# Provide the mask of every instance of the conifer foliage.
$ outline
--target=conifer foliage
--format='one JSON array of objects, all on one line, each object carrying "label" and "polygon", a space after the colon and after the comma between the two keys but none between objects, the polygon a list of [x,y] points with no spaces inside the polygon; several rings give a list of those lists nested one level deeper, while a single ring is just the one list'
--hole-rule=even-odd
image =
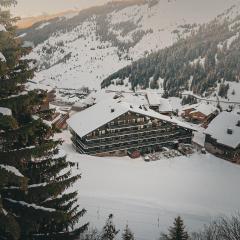
[{"label": "conifer foliage", "polygon": [[122,235],[122,240],[134,240],[134,235],[128,226],[128,224],[124,230],[123,234]]},{"label": "conifer foliage", "polygon": [[184,223],[180,216],[174,220],[173,226],[169,228],[169,233],[167,234],[162,234],[162,237],[161,235],[160,240],[186,240],[190,239],[188,234],[186,230],[185,229]]},{"label": "conifer foliage", "polygon": [[101,239],[102,240],[114,240],[117,235],[119,232],[119,230],[117,230],[113,222],[113,216],[111,213],[108,218],[104,227],[103,228]]},{"label": "conifer foliage", "polygon": [[76,200],[77,192],[66,192],[66,190],[80,178],[80,175],[73,176],[70,169],[75,165],[66,161],[66,155],[59,150],[60,140],[54,140],[53,136],[54,132],[53,128],[45,124],[41,119],[41,110],[40,106],[45,97],[45,92],[41,91],[27,91],[25,85],[29,79],[33,78],[34,74],[34,61],[23,58],[31,49],[22,47],[23,45],[19,38],[16,38],[15,31],[13,24],[17,19],[12,18],[7,8],[17,3],[15,0],[0,0],[0,239],[37,239],[67,239],[79,239],[79,235],[87,228],[87,224],[77,228],[73,227],[84,214],[85,210],[80,210]]}]

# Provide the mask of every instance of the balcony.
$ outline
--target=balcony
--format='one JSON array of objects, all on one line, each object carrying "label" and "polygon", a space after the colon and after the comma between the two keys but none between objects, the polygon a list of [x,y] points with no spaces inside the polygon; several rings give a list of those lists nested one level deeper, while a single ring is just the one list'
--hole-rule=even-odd
[{"label": "balcony", "polygon": [[122,145],[114,146],[115,144],[112,146],[111,145],[100,148],[101,147],[95,147],[95,149],[91,149],[81,150],[88,154],[93,155],[100,153],[105,153],[117,151],[133,149],[140,149],[146,147],[151,147],[158,146],[162,147],[164,146],[168,146],[176,141],[183,141],[191,138],[192,136],[188,134],[189,135],[183,135],[176,138],[176,137],[169,138],[161,141],[155,140],[157,141],[149,141],[141,143],[137,143],[133,144],[131,143],[127,143]]},{"label": "balcony", "polygon": [[93,141],[88,141],[84,142],[77,138],[77,142],[78,140],[82,146],[86,148],[89,148],[97,146],[104,146],[114,144],[119,144],[129,142],[140,141],[154,139],[161,139],[179,135],[182,133],[179,131],[173,130],[171,131],[163,132],[155,131],[147,132],[147,131],[135,134],[133,134],[131,133],[120,136],[121,135],[115,135],[115,136],[111,138],[107,138],[97,139]]},{"label": "balcony", "polygon": [[97,136],[95,136],[87,137],[86,142],[94,141],[98,141],[102,139],[106,139],[118,137],[123,137],[131,135],[135,135],[135,137],[140,134],[146,133],[151,134],[152,132],[160,134],[166,131],[170,131],[175,129],[175,127],[173,126],[155,126],[147,127],[145,126],[144,128],[138,129],[140,125],[135,125],[134,128],[136,129],[131,130],[131,128],[127,129],[127,131],[123,131],[115,132],[114,133],[108,132],[104,134]]},{"label": "balcony", "polygon": [[149,136],[145,138],[138,139],[134,138],[130,139],[126,139],[117,141],[106,142],[106,143],[85,144],[78,139],[75,139],[75,144],[79,146],[83,151],[92,152],[96,151],[103,152],[107,150],[106,152],[110,151],[123,150],[142,147],[150,145],[158,145],[164,143],[172,142],[180,140],[188,139],[192,139],[192,134],[188,133],[182,134],[179,132],[177,132],[176,131],[166,135],[160,136]]}]

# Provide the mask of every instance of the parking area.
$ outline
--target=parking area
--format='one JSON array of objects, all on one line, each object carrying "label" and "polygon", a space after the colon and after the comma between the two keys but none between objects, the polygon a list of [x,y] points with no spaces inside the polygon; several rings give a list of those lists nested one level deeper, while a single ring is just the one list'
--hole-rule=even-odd
[{"label": "parking area", "polygon": [[189,145],[180,145],[178,149],[176,150],[177,149],[162,148],[162,151],[158,152],[151,153],[149,154],[145,154],[143,157],[146,162],[162,160],[163,159],[169,159],[179,157],[185,155],[189,155],[194,153],[194,149],[193,146]]},{"label": "parking area", "polygon": [[169,150],[167,151],[157,152],[149,154],[144,155],[144,160],[147,161],[155,161],[163,159],[176,158],[174,157],[182,156],[182,152],[181,154],[178,150]]}]

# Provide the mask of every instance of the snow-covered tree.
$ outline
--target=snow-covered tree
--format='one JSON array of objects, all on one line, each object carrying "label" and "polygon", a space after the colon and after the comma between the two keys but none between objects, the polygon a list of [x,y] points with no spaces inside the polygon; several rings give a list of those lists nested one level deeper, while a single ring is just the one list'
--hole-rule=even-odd
[{"label": "snow-covered tree", "polygon": [[134,235],[128,226],[127,224],[126,227],[124,230],[123,234],[122,235],[122,239],[125,240],[134,240]]},{"label": "snow-covered tree", "polygon": [[114,240],[116,236],[119,232],[119,230],[116,230],[116,228],[113,222],[113,216],[111,213],[108,218],[104,227],[103,228],[102,235],[101,239],[104,240]]},{"label": "snow-covered tree", "polygon": [[16,3],[14,0],[0,0],[0,237],[7,239],[74,239],[80,235],[86,228],[88,224],[74,228],[79,219],[85,212],[85,210],[80,210],[76,200],[77,192],[64,191],[80,178],[80,175],[72,176],[71,171],[72,163],[67,162],[65,154],[59,151],[60,140],[53,140],[54,129],[44,123],[40,117],[42,114],[40,106],[45,97],[45,92],[41,91],[27,91],[25,85],[29,79],[34,78],[34,61],[23,58],[31,49],[22,47],[22,43],[20,39],[16,37],[13,24],[16,19],[12,18],[7,8]]},{"label": "snow-covered tree", "polygon": [[186,230],[185,232],[185,228],[184,223],[180,216],[178,216],[174,221],[173,226],[169,228],[169,233],[167,234],[162,234],[162,237],[161,235],[160,240],[186,240],[190,239],[188,234]]}]

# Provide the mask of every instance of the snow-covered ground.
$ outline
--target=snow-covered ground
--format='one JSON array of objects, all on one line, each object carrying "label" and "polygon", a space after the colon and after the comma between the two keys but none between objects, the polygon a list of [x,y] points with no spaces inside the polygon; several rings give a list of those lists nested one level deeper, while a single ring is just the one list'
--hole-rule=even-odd
[{"label": "snow-covered ground", "polygon": [[[209,22],[234,4],[237,5],[227,14],[235,16],[240,8],[239,0],[231,0],[225,1],[221,0],[202,0],[201,2],[197,0],[186,0],[178,1],[160,0],[157,4],[150,7],[147,3],[130,6],[118,11],[113,11],[103,17],[109,21],[109,25],[108,34],[115,33],[119,42],[118,46],[127,41],[132,41],[136,33],[145,32],[144,36],[131,47],[127,54],[121,50],[109,40],[101,41],[97,32],[98,24],[97,16],[90,16],[85,22],[79,22],[78,26],[68,32],[62,31],[53,34],[49,39],[35,47],[29,57],[37,60],[41,70],[36,74],[35,81],[58,87],[72,87],[79,88],[84,85],[98,90],[103,79],[120,69],[130,64],[134,61],[150,53],[169,46],[173,44],[179,37],[188,35],[201,24]],[[135,27],[131,30],[127,31],[118,25],[128,25],[131,23]],[[49,21],[39,26],[37,30],[41,31],[50,26]]]},{"label": "snow-covered ground", "polygon": [[90,221],[92,227],[96,227],[101,228],[109,214],[113,213],[115,217],[115,223],[119,229],[123,229],[127,223],[135,233],[136,239],[143,240],[158,239],[160,231],[165,231],[177,215],[181,215],[185,220],[187,226],[190,231],[197,230],[207,223],[214,217],[224,214],[230,214],[240,210],[240,203],[239,205],[240,193],[239,185],[240,177],[240,166],[232,164],[208,154],[204,155],[197,153],[189,157],[183,157],[146,163],[141,159],[129,159],[128,157],[118,158],[101,158],[81,155],[75,152],[72,148],[69,133],[66,131],[58,136],[64,139],[66,143],[61,147],[68,153],[68,159],[79,163],[79,169],[73,167],[73,174],[82,173],[82,179],[73,187],[79,191],[79,203],[89,211],[82,221]]}]

